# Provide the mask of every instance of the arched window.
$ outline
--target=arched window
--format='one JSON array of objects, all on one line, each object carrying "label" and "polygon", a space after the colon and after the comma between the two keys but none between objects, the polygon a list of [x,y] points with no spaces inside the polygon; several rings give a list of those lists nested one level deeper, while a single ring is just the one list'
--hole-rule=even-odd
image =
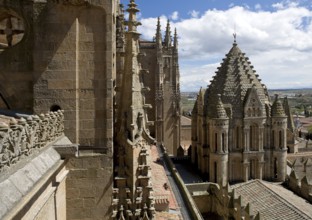
[{"label": "arched window", "polygon": [[239,126],[237,126],[236,129],[236,148],[237,148],[241,147],[239,146],[240,144],[239,145],[240,141],[240,133]]},{"label": "arched window", "polygon": [[279,148],[282,148],[282,131],[279,131],[279,146],[278,144]]},{"label": "arched window", "polygon": [[218,150],[218,135],[219,134],[215,133],[215,152],[219,151]]},{"label": "arched window", "polygon": [[225,151],[225,135],[226,134],[222,133],[222,151]]},{"label": "arched window", "polygon": [[257,124],[254,124],[250,126],[250,134],[249,136],[250,140],[249,138],[250,146],[250,150],[254,150],[252,151],[258,150],[259,138],[259,129]]}]

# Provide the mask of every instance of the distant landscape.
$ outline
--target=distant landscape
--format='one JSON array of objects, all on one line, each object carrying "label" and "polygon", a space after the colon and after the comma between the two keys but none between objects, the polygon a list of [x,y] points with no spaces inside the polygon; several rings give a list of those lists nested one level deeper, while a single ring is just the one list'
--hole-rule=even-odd
[{"label": "distant landscape", "polygon": [[[294,115],[310,117],[312,116],[312,89],[291,89],[273,90],[269,90],[269,94],[271,98],[271,103],[274,99],[275,94],[278,94],[280,98],[288,97],[289,104],[292,112]],[[197,96],[197,92],[181,92],[181,105],[182,113],[185,115],[190,115],[192,111]]]}]

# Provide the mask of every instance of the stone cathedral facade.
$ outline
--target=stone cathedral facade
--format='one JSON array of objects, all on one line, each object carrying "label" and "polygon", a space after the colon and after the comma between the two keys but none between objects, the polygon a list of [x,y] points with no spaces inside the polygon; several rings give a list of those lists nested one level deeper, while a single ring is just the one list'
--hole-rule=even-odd
[{"label": "stone cathedral facade", "polygon": [[206,177],[209,181],[218,183],[224,185],[228,183],[247,181],[251,179],[264,179],[269,180],[284,181],[286,176],[287,136],[294,137],[286,134],[289,132],[287,121],[288,115],[284,114],[289,111],[287,103],[283,105],[277,97],[271,103],[266,86],[262,83],[248,58],[239,48],[235,41],[233,45],[221,64],[207,89],[200,89],[193,111],[192,126],[192,140],[191,157],[192,161],[196,166]]},{"label": "stone cathedral facade", "polygon": [[150,119],[156,123],[151,129],[151,133],[156,139],[159,144],[163,144],[166,148],[169,154],[177,156],[177,150],[180,145],[180,111],[181,113],[180,104],[180,81],[178,53],[178,38],[176,29],[172,40],[170,25],[169,20],[167,23],[164,39],[162,36],[162,32],[159,18],[158,21],[155,39],[154,41],[140,41],[140,49],[144,55],[142,58],[142,67],[148,71],[143,74],[143,81],[146,86],[150,88],[150,92],[146,93],[146,100],[154,107],[148,110]]}]

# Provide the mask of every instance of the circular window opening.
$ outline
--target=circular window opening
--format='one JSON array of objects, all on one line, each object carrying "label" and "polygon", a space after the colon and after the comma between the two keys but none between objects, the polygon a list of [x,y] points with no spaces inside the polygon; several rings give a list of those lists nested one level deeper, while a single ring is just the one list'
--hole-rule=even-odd
[{"label": "circular window opening", "polygon": [[[15,45],[18,43],[23,39],[25,31],[24,23],[22,19],[12,14],[8,13],[7,13],[0,14],[0,49],[5,49]],[[0,12],[1,13],[1,9]]]},{"label": "circular window opening", "polygon": [[50,109],[51,112],[58,112],[56,111],[61,110],[61,107],[58,105],[52,105]]}]

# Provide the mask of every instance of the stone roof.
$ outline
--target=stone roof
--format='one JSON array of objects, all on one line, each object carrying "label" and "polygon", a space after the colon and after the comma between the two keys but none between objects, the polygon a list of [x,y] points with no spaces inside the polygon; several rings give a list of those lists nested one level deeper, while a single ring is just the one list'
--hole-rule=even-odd
[{"label": "stone roof", "polygon": [[181,126],[191,126],[191,119],[184,116],[181,116]]},{"label": "stone roof", "polygon": [[205,110],[208,116],[211,117],[214,115],[213,110],[210,106],[216,105],[218,101],[217,93],[221,95],[221,99],[224,105],[228,105],[232,106],[233,117],[239,118],[243,116],[243,108],[244,100],[248,90],[254,86],[256,90],[260,100],[262,104],[269,103],[269,98],[266,87],[262,84],[251,64],[248,57],[242,52],[236,43],[234,43],[231,49],[223,60],[208,88],[206,94],[206,99],[205,103],[207,103]]},{"label": "stone roof", "polygon": [[272,117],[283,117],[283,116],[285,117],[286,116],[283,105],[282,104],[278,98],[278,96],[277,94],[274,102],[272,106]]},{"label": "stone roof", "polygon": [[255,216],[259,211],[261,215],[261,219],[266,219],[270,220],[279,219],[287,220],[300,219],[312,219],[312,205],[305,200],[298,196],[292,192],[286,189],[279,184],[266,182],[259,180],[253,180],[248,182],[231,186],[235,191],[236,195],[242,196],[242,200],[243,206],[250,202],[251,206],[252,212]]}]

